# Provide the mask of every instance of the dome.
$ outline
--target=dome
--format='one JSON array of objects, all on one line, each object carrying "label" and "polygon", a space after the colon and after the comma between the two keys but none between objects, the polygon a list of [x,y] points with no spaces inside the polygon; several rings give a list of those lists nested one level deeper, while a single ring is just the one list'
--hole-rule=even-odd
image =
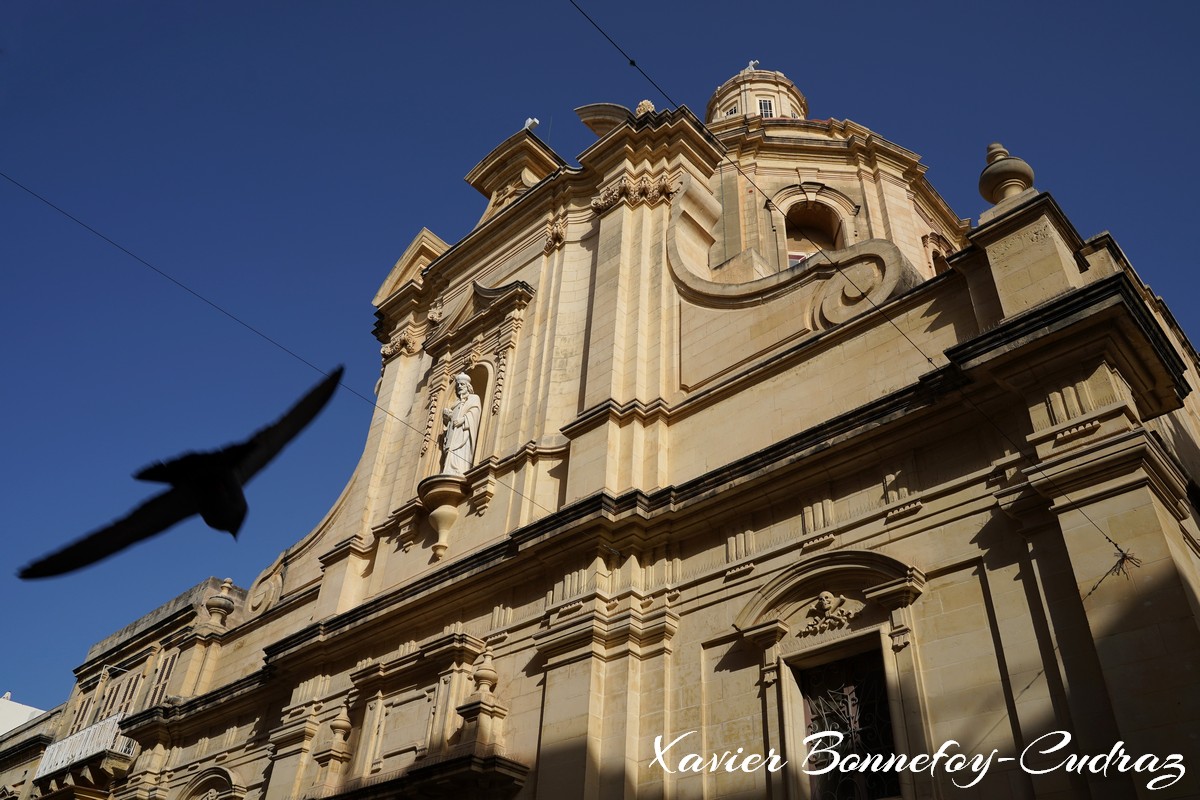
[{"label": "dome", "polygon": [[706,122],[711,124],[730,117],[757,116],[776,118],[805,119],[808,109],[806,99],[791,80],[780,72],[757,69],[758,61],[751,61],[748,66],[721,85],[710,98],[706,110]]}]

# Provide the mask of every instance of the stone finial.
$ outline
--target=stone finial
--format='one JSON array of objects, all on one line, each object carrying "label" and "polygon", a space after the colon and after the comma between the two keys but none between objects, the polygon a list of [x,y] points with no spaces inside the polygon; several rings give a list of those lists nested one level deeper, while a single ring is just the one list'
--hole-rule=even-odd
[{"label": "stone finial", "polygon": [[490,694],[497,684],[498,674],[493,664],[493,656],[490,648],[484,650],[481,662],[474,667],[473,676],[476,685],[475,689],[477,693]]},{"label": "stone finial", "polygon": [[979,191],[983,198],[989,202],[996,204],[1007,198],[1012,197],[1032,187],[1034,174],[1029,164],[1020,158],[1011,156],[1001,143],[991,143],[987,149],[987,165],[982,172],[979,179]]},{"label": "stone finial", "polygon": [[654,104],[648,99],[643,99],[636,107],[634,112],[636,117],[648,113],[652,113],[656,111]]},{"label": "stone finial", "polygon": [[221,585],[220,592],[207,598],[204,604],[210,615],[209,621],[218,625],[224,627],[226,618],[234,608],[234,601],[229,595],[233,584],[232,579],[226,578]]},{"label": "stone finial", "polygon": [[330,723],[330,728],[339,741],[343,743],[347,741],[352,727],[347,708],[344,704],[340,709],[338,714]]}]

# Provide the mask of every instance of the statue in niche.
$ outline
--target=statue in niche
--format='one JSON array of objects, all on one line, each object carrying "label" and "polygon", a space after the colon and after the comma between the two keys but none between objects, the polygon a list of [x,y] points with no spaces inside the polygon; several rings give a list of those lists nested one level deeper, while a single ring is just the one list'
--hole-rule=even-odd
[{"label": "statue in niche", "polygon": [[450,475],[461,476],[472,466],[477,432],[481,414],[481,402],[473,387],[470,377],[464,373],[460,373],[454,377],[457,402],[443,410],[443,417],[445,425],[442,444],[443,451],[441,473]]}]

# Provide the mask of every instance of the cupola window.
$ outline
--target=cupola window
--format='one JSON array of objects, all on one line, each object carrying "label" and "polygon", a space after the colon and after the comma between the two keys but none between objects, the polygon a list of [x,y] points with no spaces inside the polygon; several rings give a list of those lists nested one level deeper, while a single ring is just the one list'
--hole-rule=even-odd
[{"label": "cupola window", "polygon": [[819,252],[836,250],[841,248],[839,225],[838,219],[832,209],[822,204],[814,202],[801,202],[791,206],[786,212],[786,231],[788,266],[793,267],[800,265]]}]

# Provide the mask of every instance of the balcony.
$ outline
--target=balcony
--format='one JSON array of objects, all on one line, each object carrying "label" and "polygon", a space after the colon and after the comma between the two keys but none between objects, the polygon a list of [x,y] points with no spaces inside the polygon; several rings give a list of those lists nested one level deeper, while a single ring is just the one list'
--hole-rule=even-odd
[{"label": "balcony", "polygon": [[135,741],[121,734],[119,724],[125,714],[117,714],[96,723],[49,746],[43,755],[33,779],[38,785],[42,795],[50,794],[69,784],[75,784],[75,780],[64,781],[65,773],[85,773],[71,778],[83,777],[87,783],[107,782],[125,771],[132,761],[137,746]]}]

